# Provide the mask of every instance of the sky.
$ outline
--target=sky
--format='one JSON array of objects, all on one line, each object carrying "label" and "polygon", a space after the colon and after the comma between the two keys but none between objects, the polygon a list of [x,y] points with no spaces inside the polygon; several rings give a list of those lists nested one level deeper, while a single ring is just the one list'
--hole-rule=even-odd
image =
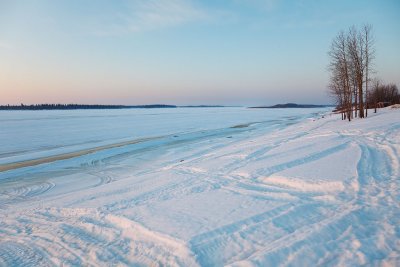
[{"label": "sky", "polygon": [[301,103],[332,103],[326,89],[329,81],[327,66],[329,62],[328,51],[332,40],[340,30],[346,30],[353,25],[360,26],[366,23],[373,24],[376,54],[374,65],[375,75],[385,82],[400,84],[400,0],[354,0],[350,1],[276,0],[112,0],[0,0],[0,104],[76,103],[87,104],[152,104],[156,103],[185,105],[208,104],[235,105],[257,105],[292,102]]}]

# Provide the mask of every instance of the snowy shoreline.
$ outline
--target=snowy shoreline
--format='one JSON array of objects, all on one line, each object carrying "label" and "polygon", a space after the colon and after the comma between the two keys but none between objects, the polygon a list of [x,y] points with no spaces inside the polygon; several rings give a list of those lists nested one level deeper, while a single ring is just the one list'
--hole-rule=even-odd
[{"label": "snowy shoreline", "polygon": [[351,122],[341,121],[339,115],[332,114],[316,119],[298,119],[284,127],[272,123],[226,129],[218,131],[211,130],[204,135],[190,133],[156,143],[152,146],[131,146],[115,148],[69,160],[67,165],[61,161],[30,168],[0,173],[0,201],[0,265],[85,265],[89,266],[151,264],[178,266],[263,266],[292,265],[299,266],[322,265],[326,266],[383,265],[398,265],[400,261],[400,110],[385,108],[374,114],[370,111],[368,119],[356,119]]}]

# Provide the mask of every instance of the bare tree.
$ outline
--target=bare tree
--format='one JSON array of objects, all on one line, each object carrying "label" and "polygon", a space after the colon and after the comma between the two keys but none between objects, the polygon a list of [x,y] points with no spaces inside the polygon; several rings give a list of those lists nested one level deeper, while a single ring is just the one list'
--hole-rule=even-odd
[{"label": "bare tree", "polygon": [[331,82],[330,87],[333,88],[336,93],[337,97],[337,102],[341,103],[340,108],[345,117],[350,121],[351,120],[352,106],[352,95],[350,85],[350,81],[349,64],[346,45],[347,42],[345,33],[341,31],[332,42],[331,49],[328,53],[331,59],[330,63],[329,68],[331,72]]},{"label": "bare tree", "polygon": [[365,104],[366,102],[365,111],[365,115],[368,116],[368,105],[367,101],[369,93],[368,84],[369,86],[370,78],[370,72],[373,71],[372,66],[375,55],[374,38],[372,34],[372,25],[368,24],[365,24],[362,29],[362,33],[364,38],[364,42],[365,62],[365,67],[364,65],[365,71]]},{"label": "bare tree", "polygon": [[335,75],[331,77],[331,81],[328,88],[329,88],[329,94],[334,100],[336,104],[339,108],[339,110],[341,114],[342,120],[346,120],[346,115],[344,107],[345,107],[345,101],[344,92],[342,89],[341,80]]},{"label": "bare tree", "polygon": [[365,56],[363,44],[363,39],[361,35],[353,25],[349,30],[347,37],[347,51],[350,58],[349,64],[350,64],[353,71],[353,78],[357,87],[358,91],[358,101],[359,117],[364,119],[364,91],[363,93],[364,76]]},{"label": "bare tree", "polygon": [[368,98],[368,103],[374,103],[375,108],[375,112],[376,114],[377,107],[382,107],[386,106],[400,103],[400,93],[396,84],[391,83],[387,84],[383,84],[380,80],[376,79],[375,81],[374,79],[372,90]]},{"label": "bare tree", "polygon": [[374,44],[374,40],[372,34],[372,25],[365,24],[360,31],[353,25],[346,33],[342,31],[333,39],[329,53],[330,59],[329,69],[331,73],[331,78],[329,86],[329,94],[335,95],[336,101],[347,119],[351,120],[354,110],[354,117],[364,118],[368,113],[368,100],[370,77],[372,70],[372,65],[375,53]]},{"label": "bare tree", "polygon": [[377,93],[380,87],[381,83],[381,81],[377,78],[375,78],[373,82],[373,93],[371,94],[369,94],[369,98],[372,98],[369,101],[369,103],[374,103],[374,113],[378,113],[377,112],[378,94],[379,93]]}]

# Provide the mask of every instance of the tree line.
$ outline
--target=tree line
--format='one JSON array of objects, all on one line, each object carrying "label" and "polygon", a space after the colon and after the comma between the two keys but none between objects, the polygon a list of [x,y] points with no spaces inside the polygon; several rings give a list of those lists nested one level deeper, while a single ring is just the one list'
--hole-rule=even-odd
[{"label": "tree line", "polygon": [[400,94],[397,85],[393,83],[384,84],[382,81],[378,79],[374,79],[373,81],[372,88],[372,92],[369,93],[367,98],[368,104],[368,108],[374,108],[375,112],[378,107],[383,107],[395,104],[399,104],[400,102]]},{"label": "tree line", "polygon": [[359,28],[352,26],[346,31],[340,31],[332,41],[330,49],[328,53],[330,60],[328,68],[330,72],[330,82],[328,87],[329,93],[334,99],[337,105],[337,110],[341,112],[343,120],[347,119],[350,120],[355,117],[364,118],[368,116],[368,108],[376,107],[382,102],[387,103],[394,104],[399,102],[399,93],[396,85],[392,84],[384,84],[372,76],[375,72],[373,65],[375,57],[375,42],[372,30],[372,25],[367,24]]},{"label": "tree line", "polygon": [[93,104],[89,105],[85,104],[42,104],[26,105],[22,104],[20,105],[1,105],[0,110],[64,110],[87,109],[115,109],[138,108],[175,108],[178,106],[174,105],[155,104],[151,105],[136,105],[132,106],[120,105],[107,105]]}]

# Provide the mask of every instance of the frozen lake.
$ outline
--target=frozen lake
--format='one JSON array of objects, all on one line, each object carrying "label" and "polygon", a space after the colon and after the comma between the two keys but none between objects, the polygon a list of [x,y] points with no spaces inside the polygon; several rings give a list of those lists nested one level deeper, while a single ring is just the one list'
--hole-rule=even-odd
[{"label": "frozen lake", "polygon": [[[400,261],[400,199],[399,195],[400,153],[400,110],[384,109],[367,119],[344,122],[336,115],[325,115],[329,109],[178,108],[174,109],[79,110],[69,111],[22,111],[0,112],[0,167],[9,166],[6,171],[0,171],[0,266],[107,266],[111,265],[132,266],[164,265],[171,266],[313,266],[398,265]],[[20,167],[19,162],[31,162],[30,166]],[[63,160],[57,160],[60,155],[71,155]],[[39,164],[44,157],[47,163]]]},{"label": "frozen lake", "polygon": [[194,133],[201,131],[223,130],[230,127],[259,123],[282,127],[292,121],[297,121],[319,111],[314,109],[288,109],[284,110],[264,109],[230,108],[174,108],[170,109],[130,109],[108,110],[30,111],[0,111],[0,164],[19,161],[51,155],[74,151],[143,138],[154,137],[164,137],[170,135]]}]

